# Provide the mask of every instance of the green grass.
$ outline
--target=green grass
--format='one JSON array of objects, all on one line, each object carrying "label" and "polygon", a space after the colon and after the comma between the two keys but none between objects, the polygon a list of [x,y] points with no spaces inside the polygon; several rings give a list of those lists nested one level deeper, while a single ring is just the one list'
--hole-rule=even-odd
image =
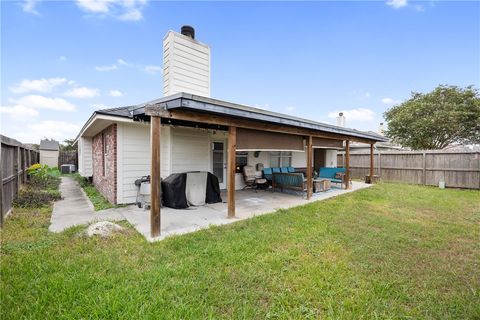
[{"label": "green grass", "polygon": [[426,187],[387,183],[339,197],[275,213],[150,244],[125,223],[127,231],[108,239],[95,238],[87,239],[77,235],[83,228],[77,227],[60,234],[47,233],[50,208],[31,210],[17,209],[7,221],[2,234],[1,279],[2,319],[151,319],[160,318],[193,319],[213,318],[238,319],[263,318],[300,319],[311,318],[346,319],[480,319],[480,191],[444,190]]},{"label": "green grass", "polygon": [[96,189],[94,185],[90,183],[83,177],[76,173],[74,174],[70,174],[79,184],[81,186],[92,203],[94,207],[95,211],[118,207],[120,207],[111,203]]}]

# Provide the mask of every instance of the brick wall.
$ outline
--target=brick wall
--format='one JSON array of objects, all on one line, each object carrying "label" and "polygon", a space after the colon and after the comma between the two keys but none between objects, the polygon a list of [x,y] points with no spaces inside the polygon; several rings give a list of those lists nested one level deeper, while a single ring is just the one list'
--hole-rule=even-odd
[{"label": "brick wall", "polygon": [[105,196],[108,201],[115,204],[117,199],[116,195],[117,193],[117,128],[116,123],[108,127],[92,138],[93,164],[93,182],[98,191]]}]

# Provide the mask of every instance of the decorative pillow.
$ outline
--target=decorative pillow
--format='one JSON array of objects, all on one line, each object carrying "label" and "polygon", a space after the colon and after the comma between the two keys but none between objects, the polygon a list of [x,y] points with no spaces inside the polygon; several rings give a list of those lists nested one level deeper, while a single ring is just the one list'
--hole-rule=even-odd
[{"label": "decorative pillow", "polygon": [[335,175],[335,179],[342,180],[344,175],[346,175],[342,172],[337,172]]}]

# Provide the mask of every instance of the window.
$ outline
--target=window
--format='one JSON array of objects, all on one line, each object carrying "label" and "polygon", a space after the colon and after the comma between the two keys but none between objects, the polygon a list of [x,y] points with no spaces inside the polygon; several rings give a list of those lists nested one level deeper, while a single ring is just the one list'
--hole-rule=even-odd
[{"label": "window", "polygon": [[244,151],[240,151],[236,152],[236,173],[242,173],[243,171],[243,167],[247,165],[248,163],[248,152]]},{"label": "window", "polygon": [[270,167],[287,167],[291,166],[292,153],[290,150],[289,152],[283,151],[276,151],[274,152],[270,152]]}]

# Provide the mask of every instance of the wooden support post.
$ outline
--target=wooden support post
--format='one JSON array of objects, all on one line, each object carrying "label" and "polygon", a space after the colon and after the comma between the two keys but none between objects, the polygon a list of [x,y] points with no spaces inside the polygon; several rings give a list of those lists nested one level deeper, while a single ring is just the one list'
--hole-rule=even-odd
[{"label": "wooden support post", "polygon": [[312,136],[308,136],[307,151],[307,200],[308,200],[312,197],[313,191],[312,167],[313,154],[312,141]]},{"label": "wooden support post", "polygon": [[371,185],[373,183],[374,167],[374,146],[373,142],[370,146],[370,171],[369,175],[370,177],[370,181]]},{"label": "wooden support post", "polygon": [[227,154],[228,158],[227,165],[227,194],[228,214],[228,218],[235,218],[235,185],[236,151],[236,127],[230,125],[228,132],[228,149]]},{"label": "wooden support post", "polygon": [[150,133],[151,147],[151,175],[150,179],[151,189],[151,197],[150,212],[151,236],[152,238],[160,236],[161,224],[161,164],[160,160],[161,122],[161,117],[153,116],[151,118],[151,129]]},{"label": "wooden support post", "polygon": [[345,164],[344,166],[346,170],[345,175],[345,189],[350,189],[350,147],[350,141],[348,140],[346,140],[345,159]]}]

